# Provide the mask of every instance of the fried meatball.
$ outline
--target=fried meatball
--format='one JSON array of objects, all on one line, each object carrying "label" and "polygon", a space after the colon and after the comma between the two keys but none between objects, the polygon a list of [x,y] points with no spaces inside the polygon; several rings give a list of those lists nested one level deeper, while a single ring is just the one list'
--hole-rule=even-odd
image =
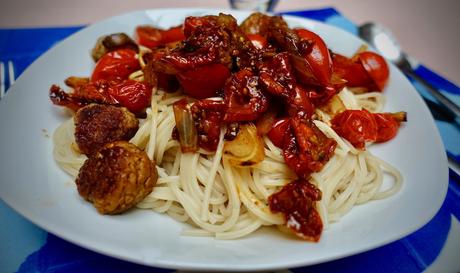
[{"label": "fried meatball", "polygon": [[95,153],[91,154],[80,170],[76,182],[79,194],[88,201],[93,203],[94,207],[102,214],[116,214],[121,213],[133,207],[151,193],[158,177],[154,161],[150,160],[146,153],[133,144],[123,141],[116,141],[105,145]]},{"label": "fried meatball", "polygon": [[139,123],[135,115],[128,111],[127,108],[108,105],[96,104],[91,104],[78,110],[74,118],[75,127],[75,140],[81,152],[88,155],[97,150],[107,143],[120,140],[128,140],[134,136],[139,127]]}]

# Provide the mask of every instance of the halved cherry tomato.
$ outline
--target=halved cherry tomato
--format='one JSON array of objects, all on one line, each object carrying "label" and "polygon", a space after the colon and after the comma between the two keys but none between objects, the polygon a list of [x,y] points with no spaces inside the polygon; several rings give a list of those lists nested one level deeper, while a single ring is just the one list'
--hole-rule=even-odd
[{"label": "halved cherry tomato", "polygon": [[138,26],[136,29],[136,34],[137,40],[139,44],[152,49],[153,48],[173,42],[181,41],[185,39],[182,26],[173,27],[167,30],[163,30],[150,26]]},{"label": "halved cherry tomato", "polygon": [[271,140],[274,145],[282,149],[284,149],[284,140],[286,136],[289,133],[290,129],[290,123],[289,118],[282,118],[284,119],[280,119],[273,123],[272,128],[267,134],[268,138]]},{"label": "halved cherry tomato", "polygon": [[374,113],[374,117],[378,127],[378,131],[377,142],[384,142],[394,138],[398,132],[399,127],[401,123],[407,121],[407,112],[397,112],[395,113]]},{"label": "halved cherry tomato", "polygon": [[400,123],[389,113],[375,113],[374,117],[377,123],[378,128],[378,132],[376,142],[385,142],[394,138],[396,135],[400,126]]},{"label": "halved cherry tomato", "polygon": [[306,90],[299,85],[296,85],[292,91],[290,96],[287,100],[287,109],[289,116],[295,116],[304,117],[310,118],[315,111],[315,107],[311,101]]},{"label": "halved cherry tomato", "polygon": [[337,94],[339,89],[335,89],[340,87],[338,86],[332,86],[332,85],[321,89],[315,88],[317,89],[312,89],[308,90],[308,96],[315,106],[319,106],[323,105],[329,101],[335,94]]},{"label": "halved cherry tomato", "polygon": [[162,30],[159,29],[151,26],[138,26],[135,31],[136,33],[137,42],[141,45],[149,48],[153,48],[158,46],[161,45],[162,34]]},{"label": "halved cherry tomato", "polygon": [[334,53],[332,58],[333,62],[333,68],[334,74],[341,78],[345,79],[347,81],[345,85],[351,87],[361,87],[372,88],[373,82],[369,75],[366,71],[361,63],[354,62],[352,59],[336,53]]},{"label": "halved cherry tomato", "polygon": [[259,49],[263,49],[267,47],[267,40],[262,36],[258,34],[247,34],[246,36],[255,48],[261,50]]},{"label": "halved cherry tomato", "polygon": [[358,54],[358,58],[366,71],[377,87],[379,91],[383,91],[385,87],[389,77],[389,69],[387,64],[384,58],[378,54],[369,51],[365,51]]},{"label": "halved cherry tomato", "polygon": [[134,80],[126,80],[114,86],[114,87],[109,90],[109,95],[119,102],[123,106],[129,110],[134,113],[138,113],[147,107],[150,103],[152,92],[152,88],[147,84],[143,82],[139,82]]},{"label": "halved cherry tomato", "polygon": [[378,125],[373,115],[369,111],[365,110],[345,110],[339,114],[334,117],[331,122],[332,124],[332,128],[342,137],[348,140],[351,144],[357,148],[361,149],[365,149],[365,142],[376,142],[378,135]]},{"label": "halved cherry tomato", "polygon": [[184,33],[186,37],[189,37],[194,30],[198,27],[203,25],[206,24],[207,21],[206,21],[205,17],[198,17],[190,16],[186,18],[184,22]]},{"label": "halved cherry tomato", "polygon": [[373,52],[364,51],[366,52],[357,53],[356,58],[348,58],[336,53],[333,54],[333,69],[335,74],[347,81],[346,85],[352,87],[365,87],[371,91],[375,90],[382,91],[385,87],[389,77],[389,71],[388,66],[384,58]]},{"label": "halved cherry tomato", "polygon": [[183,31],[183,27],[181,24],[180,26],[174,27],[167,30],[162,31],[162,36],[161,43],[164,44],[181,41],[185,40],[185,36]]},{"label": "halved cherry tomato", "polygon": [[183,88],[185,93],[195,98],[200,99],[211,97],[215,96],[219,90],[223,87],[226,81],[230,76],[230,71],[225,65],[216,63],[218,64],[211,64],[203,66],[190,70],[177,74],[177,78],[179,82]]},{"label": "halved cherry tomato", "polygon": [[[310,42],[310,46],[306,48],[307,52],[303,53],[301,52],[302,56],[306,59],[309,67],[314,77],[316,82],[305,82],[303,83],[323,86],[327,86],[330,85],[331,78],[332,72],[332,62],[330,54],[328,49],[325,43],[321,37],[314,33],[308,30],[304,29],[296,29],[296,32],[300,39]],[[301,81],[306,79],[298,79]]]},{"label": "halved cherry tomato", "polygon": [[112,80],[127,79],[130,74],[140,69],[140,65],[138,60],[136,57],[137,52],[131,49],[120,49],[107,53],[100,58],[95,67],[93,73],[91,77],[91,81],[96,81],[101,79],[108,80]]}]

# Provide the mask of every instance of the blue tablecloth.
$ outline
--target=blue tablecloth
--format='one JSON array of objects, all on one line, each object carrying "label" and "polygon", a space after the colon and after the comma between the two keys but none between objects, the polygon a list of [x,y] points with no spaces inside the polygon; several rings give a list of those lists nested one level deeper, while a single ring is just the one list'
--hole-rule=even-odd
[{"label": "blue tablecloth", "polygon": [[[398,241],[364,253],[322,264],[289,270],[296,272],[420,272],[426,270],[437,272],[460,272],[460,261],[457,257],[460,245],[460,176],[451,169],[448,193],[441,209],[429,223],[414,233]],[[123,261],[90,251],[70,243],[44,231],[13,211],[2,200],[0,202],[0,272],[153,272],[173,272],[169,270],[147,267]],[[0,29],[0,60],[5,62],[10,60],[15,63],[15,73],[18,75],[39,56],[59,41],[85,26],[76,26],[63,28],[7,29]],[[438,106],[433,98],[419,85],[414,86],[421,93],[429,105],[442,136],[448,154],[460,163],[460,121],[444,116],[442,111],[437,111]],[[357,30],[356,26],[333,8],[288,12],[284,13],[326,22],[356,34]],[[437,87],[453,100],[460,104],[460,89],[423,65],[417,65],[416,72]]]}]

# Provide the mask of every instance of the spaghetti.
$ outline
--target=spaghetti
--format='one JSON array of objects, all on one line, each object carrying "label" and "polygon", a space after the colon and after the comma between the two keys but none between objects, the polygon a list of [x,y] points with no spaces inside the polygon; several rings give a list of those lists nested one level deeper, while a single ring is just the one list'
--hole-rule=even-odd
[{"label": "spaghetti", "polygon": [[[285,222],[281,215],[272,213],[268,205],[268,197],[296,178],[292,170],[285,164],[281,149],[275,146],[268,138],[264,137],[266,159],[250,168],[239,168],[231,166],[222,156],[224,144],[224,131],[221,132],[217,149],[214,153],[201,149],[196,153],[182,153],[179,142],[171,137],[175,123],[172,104],[183,98],[182,93],[168,94],[159,90],[152,98],[151,106],[147,111],[147,118],[141,120],[141,126],[130,142],[145,150],[151,159],[156,159],[159,179],[153,192],[137,205],[140,209],[151,209],[160,213],[165,213],[178,221],[190,223],[194,228],[183,231],[184,235],[201,236],[214,236],[220,239],[233,239],[245,236],[255,231],[262,226],[281,225]],[[338,144],[333,156],[320,172],[311,174],[311,182],[323,192],[321,201],[317,202],[317,208],[325,225],[337,221],[355,206],[376,199],[386,198],[394,194],[402,187],[402,177],[398,170],[369,152],[358,150],[332,130],[329,123],[330,117],[322,112],[323,121],[315,119],[315,125],[327,136],[334,139]],[[63,170],[75,178],[86,157],[75,150],[73,119],[69,119],[56,129],[54,136],[54,157]],[[367,108],[371,110],[380,110],[383,105],[381,93],[373,94],[369,93],[364,96],[356,95],[345,89],[339,94],[347,108]],[[394,181],[388,189],[382,191],[384,173],[391,175]]]}]

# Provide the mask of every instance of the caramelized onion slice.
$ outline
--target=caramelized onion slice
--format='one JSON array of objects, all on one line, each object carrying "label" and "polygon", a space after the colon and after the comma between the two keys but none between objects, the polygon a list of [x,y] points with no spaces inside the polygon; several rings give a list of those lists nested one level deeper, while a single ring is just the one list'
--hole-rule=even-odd
[{"label": "caramelized onion slice", "polygon": [[256,126],[252,124],[246,124],[241,126],[237,136],[234,140],[225,142],[223,150],[224,157],[231,165],[239,167],[249,167],[254,165],[260,162],[265,158],[264,147],[263,139],[258,135]]},{"label": "caramelized onion slice", "polygon": [[330,100],[325,104],[320,107],[320,109],[324,112],[328,114],[332,117],[341,112],[345,110],[346,110],[346,108],[343,102],[340,97],[336,94],[333,96],[332,96]]},{"label": "caramelized onion slice", "polygon": [[182,99],[174,104],[173,108],[177,130],[181,147],[181,151],[184,153],[197,151],[198,148],[197,143],[198,140],[196,126],[195,128],[193,117],[190,108],[189,108],[185,99]]}]

